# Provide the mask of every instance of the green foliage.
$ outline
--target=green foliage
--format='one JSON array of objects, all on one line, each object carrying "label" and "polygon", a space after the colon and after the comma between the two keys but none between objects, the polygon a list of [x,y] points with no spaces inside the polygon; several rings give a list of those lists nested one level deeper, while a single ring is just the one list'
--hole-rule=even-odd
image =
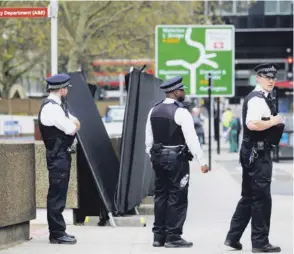
[{"label": "green foliage", "polygon": [[70,2],[64,1],[60,3],[60,12],[59,16],[60,28],[59,38],[63,57],[68,56],[68,60],[67,71],[75,71],[82,65],[85,69],[91,71],[91,56],[102,58],[154,58],[155,26],[159,24],[202,24],[208,21],[204,14],[204,2],[199,1],[189,2],[178,1],[132,2],[127,1],[117,2]]},{"label": "green foliage", "polygon": [[[217,13],[219,6],[217,1],[209,1],[210,15],[204,15],[205,1],[83,1],[59,1],[58,32],[59,71],[75,71],[82,66],[89,77],[92,72],[91,62],[96,58],[154,58],[155,26],[162,24],[217,24],[222,22]],[[42,19],[0,19],[0,71],[0,83],[5,91],[22,75],[38,64],[46,62],[50,67],[50,19],[40,18]],[[0,1],[0,7],[21,7],[48,6],[50,1],[23,1],[19,2],[11,1]],[[227,4],[221,8],[227,8]]]},{"label": "green foliage", "polygon": [[[10,87],[23,75],[32,69],[36,65],[42,62],[44,58],[45,52],[48,52],[49,44],[46,34],[51,30],[47,19],[29,19],[25,18],[19,19],[16,18],[6,19],[1,19],[0,22],[0,83],[2,90],[2,95],[7,95]],[[34,2],[22,2],[0,1],[0,7],[22,7],[47,6],[44,2],[42,4]]]}]

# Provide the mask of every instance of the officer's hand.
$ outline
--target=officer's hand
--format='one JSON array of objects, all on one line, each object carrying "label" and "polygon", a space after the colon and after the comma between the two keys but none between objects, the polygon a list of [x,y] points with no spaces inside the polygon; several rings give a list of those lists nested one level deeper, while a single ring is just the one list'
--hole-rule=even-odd
[{"label": "officer's hand", "polygon": [[75,119],[72,120],[72,121],[76,126],[79,131],[80,128],[80,124],[79,120]]},{"label": "officer's hand", "polygon": [[201,169],[202,173],[207,173],[209,171],[209,167],[206,165],[202,166],[201,165]]},{"label": "officer's hand", "polygon": [[281,116],[279,115],[275,115],[277,116],[272,116],[271,119],[273,125],[277,125],[283,122],[283,120]]}]

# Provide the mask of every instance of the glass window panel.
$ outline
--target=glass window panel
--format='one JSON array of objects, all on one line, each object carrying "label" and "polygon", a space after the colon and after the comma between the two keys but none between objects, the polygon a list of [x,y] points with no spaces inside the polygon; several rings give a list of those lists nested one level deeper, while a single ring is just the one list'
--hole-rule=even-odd
[{"label": "glass window panel", "polygon": [[222,14],[232,14],[233,12],[233,2],[235,1],[222,1],[221,10],[222,8]]},{"label": "glass window panel", "polygon": [[277,20],[276,16],[265,16],[265,27],[268,28],[274,28],[278,26],[277,24]]},{"label": "glass window panel", "polygon": [[278,9],[277,1],[269,0],[271,1],[265,1],[265,14],[276,14],[278,10],[277,7]]},{"label": "glass window panel", "polygon": [[280,13],[283,14],[291,14],[293,9],[292,8],[292,2],[290,1],[286,1],[282,0],[284,1],[279,1],[280,9]]},{"label": "glass window panel", "polygon": [[247,2],[249,1],[244,1],[245,0],[241,1],[237,1],[236,4],[237,5],[236,10],[237,14],[247,14],[250,7],[250,3]]}]

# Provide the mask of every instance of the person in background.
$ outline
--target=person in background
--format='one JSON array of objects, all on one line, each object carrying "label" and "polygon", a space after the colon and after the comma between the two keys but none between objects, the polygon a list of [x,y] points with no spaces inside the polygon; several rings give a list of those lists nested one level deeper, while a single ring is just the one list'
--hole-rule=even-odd
[{"label": "person in background", "polygon": [[232,114],[233,116],[231,109],[229,108],[227,108],[223,114],[222,118],[223,126],[223,132],[227,132],[228,129],[231,121],[232,119]]},{"label": "person in background", "polygon": [[229,151],[232,153],[237,153],[238,151],[238,137],[239,131],[238,120],[237,118],[233,113],[232,118],[232,119],[229,125],[229,130],[228,128],[229,135],[229,139],[230,147]]},{"label": "person in background", "polygon": [[240,145],[240,141],[239,141],[241,130],[242,130],[242,126],[240,117],[236,116],[237,124],[237,144],[238,148]]},{"label": "person in background", "polygon": [[196,132],[199,139],[200,144],[204,145],[204,136],[203,121],[200,117],[200,110],[197,108],[193,108],[192,111],[192,115],[194,123],[194,127]]}]

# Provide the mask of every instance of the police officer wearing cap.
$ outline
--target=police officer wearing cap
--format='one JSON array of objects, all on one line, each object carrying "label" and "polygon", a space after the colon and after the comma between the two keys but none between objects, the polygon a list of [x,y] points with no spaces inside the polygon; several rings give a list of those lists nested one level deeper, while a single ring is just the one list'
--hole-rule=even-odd
[{"label": "police officer wearing cap", "polygon": [[44,143],[46,148],[46,156],[47,166],[49,173],[49,186],[47,198],[47,217],[50,235],[49,237],[50,243],[73,244],[77,241],[75,237],[66,233],[66,225],[62,213],[65,207],[70,175],[71,159],[70,148],[74,141],[76,132],[79,130],[80,126],[78,119],[72,116],[64,105],[63,101],[68,92],[68,88],[70,86],[70,76],[66,74],[58,74],[47,78],[47,88],[50,94],[43,102],[41,105],[38,118],[40,131]]},{"label": "police officer wearing cap", "polygon": [[156,104],[150,111],[147,118],[145,138],[146,152],[151,158],[152,165],[155,172],[155,205],[154,209],[155,217],[154,226],[152,230],[154,235],[153,247],[159,247],[164,246],[168,248],[179,247],[191,247],[194,243],[185,241],[181,236],[186,217],[188,201],[187,201],[189,181],[189,161],[194,157],[198,159],[203,173],[208,172],[208,167],[205,162],[204,155],[194,128],[192,116],[182,103],[185,98],[184,86],[182,83],[182,77],[176,77],[163,83],[160,87],[167,95],[166,99],[161,102]]},{"label": "police officer wearing cap", "polygon": [[277,114],[271,93],[274,88],[278,66],[274,64],[262,64],[255,67],[257,84],[255,89],[245,98],[242,113],[244,131],[242,144],[240,152],[240,160],[243,170],[241,199],[232,218],[229,231],[224,244],[238,250],[242,250],[242,245],[240,239],[251,218],[251,232],[252,252],[255,253],[281,252],[281,247],[270,245],[269,238],[270,222],[272,205],[271,192],[270,192],[272,173],[272,166],[271,151],[273,146],[279,143],[285,125],[282,122],[282,118]]}]

